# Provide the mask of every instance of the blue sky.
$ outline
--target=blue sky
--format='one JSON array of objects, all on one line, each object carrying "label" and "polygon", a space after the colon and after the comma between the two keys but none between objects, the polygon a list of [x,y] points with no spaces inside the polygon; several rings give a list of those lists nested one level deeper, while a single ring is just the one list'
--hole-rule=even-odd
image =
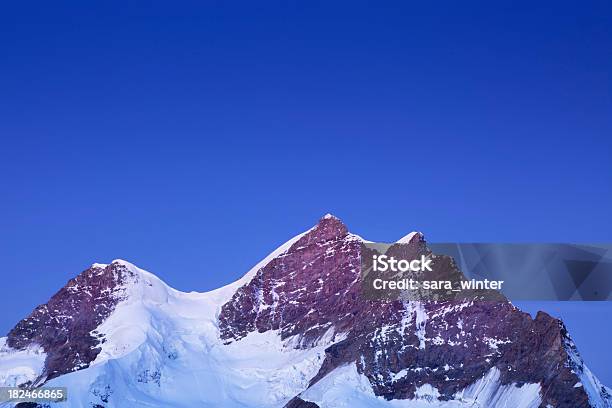
[{"label": "blue sky", "polygon": [[[311,226],[327,211],[336,214],[355,232],[372,240],[391,241],[412,230],[422,230],[432,242],[610,242],[612,219],[612,129],[610,73],[612,69],[612,5],[608,2],[441,2],[434,4],[351,2],[292,3],[161,2],[85,4],[81,2],[4,4],[0,16],[0,186],[0,278],[6,288],[0,298],[0,334],[4,332],[89,264],[123,258],[152,271],[178,289],[204,291],[234,280],[283,241]],[[550,307],[565,319],[593,370],[612,386],[612,358],[607,348],[612,332],[595,317],[585,323],[583,305]],[[600,317],[611,308],[606,305],[588,306]]]}]

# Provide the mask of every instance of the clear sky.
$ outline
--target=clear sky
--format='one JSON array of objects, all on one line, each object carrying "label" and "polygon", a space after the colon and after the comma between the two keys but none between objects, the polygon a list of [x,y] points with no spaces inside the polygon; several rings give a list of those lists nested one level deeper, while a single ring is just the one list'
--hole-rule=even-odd
[{"label": "clear sky", "polygon": [[[0,15],[0,263],[0,333],[4,333],[89,264],[123,258],[153,272],[178,289],[205,291],[235,280],[280,243],[313,225],[321,215],[332,211],[353,231],[372,240],[392,241],[413,230],[422,230],[431,242],[612,242],[612,104],[610,74],[612,70],[612,3],[606,1],[384,2],[227,2],[145,2],[137,3],[21,2],[3,3]],[[585,321],[586,310],[612,310],[601,304],[588,309],[566,305],[558,309],[594,371],[612,386],[611,329],[602,312]]]}]

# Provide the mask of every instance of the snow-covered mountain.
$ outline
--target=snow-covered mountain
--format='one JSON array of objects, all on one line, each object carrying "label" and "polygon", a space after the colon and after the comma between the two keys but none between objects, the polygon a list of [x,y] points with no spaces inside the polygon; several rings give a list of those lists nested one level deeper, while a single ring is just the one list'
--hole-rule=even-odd
[{"label": "snow-covered mountain", "polygon": [[[299,408],[334,407],[612,407],[610,392],[589,372],[562,323],[541,311],[534,319],[508,302],[422,302],[365,300],[360,293],[360,255],[362,238],[348,232],[340,220],[327,214],[314,228],[289,240],[234,283],[207,293],[185,293],[172,289],[155,276],[125,261],[117,260],[107,265],[95,264],[73,279],[45,304],[38,307],[0,341],[0,386],[60,386],[68,388],[68,401],[56,406],[97,408],[152,407],[280,407]],[[423,251],[427,247],[421,233],[411,233],[400,241]],[[455,268],[451,258],[438,257],[434,267]]]}]

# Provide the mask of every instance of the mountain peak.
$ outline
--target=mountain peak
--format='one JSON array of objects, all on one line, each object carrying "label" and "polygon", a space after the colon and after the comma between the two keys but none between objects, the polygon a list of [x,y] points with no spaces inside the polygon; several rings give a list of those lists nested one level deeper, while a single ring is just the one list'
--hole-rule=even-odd
[{"label": "mountain peak", "polygon": [[303,237],[310,242],[315,241],[326,241],[345,237],[348,233],[348,229],[344,223],[337,217],[328,213],[320,219],[313,229],[312,229]]},{"label": "mountain peak", "polygon": [[95,264],[72,279],[45,304],[38,306],[29,316],[18,323],[7,335],[7,345],[15,349],[22,350],[34,344],[40,345],[47,354],[44,371],[41,375],[40,380],[53,378],[88,366],[98,354],[100,341],[92,332],[111,315],[118,303],[127,297],[125,285],[133,278],[133,272],[123,265],[114,262],[108,265]]},{"label": "mountain peak", "polygon": [[397,240],[397,243],[406,244],[408,244],[418,242],[424,240],[424,236],[421,232],[413,231],[401,238],[401,239]]},{"label": "mountain peak", "polygon": [[325,224],[334,225],[338,225],[343,227],[346,228],[345,224],[336,216],[330,213],[328,213],[321,217],[318,222],[317,225]]}]

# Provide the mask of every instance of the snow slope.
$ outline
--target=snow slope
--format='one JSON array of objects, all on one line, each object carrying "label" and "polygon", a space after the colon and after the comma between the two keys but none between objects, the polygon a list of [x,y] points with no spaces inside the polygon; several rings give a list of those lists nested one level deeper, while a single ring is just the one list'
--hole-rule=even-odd
[{"label": "snow slope", "polygon": [[35,380],[43,368],[46,355],[42,349],[37,347],[29,348],[25,350],[14,350],[6,346],[6,338],[0,338],[0,386],[6,386],[13,387],[26,382]]},{"label": "snow slope", "polygon": [[394,400],[388,401],[375,395],[367,378],[358,372],[355,363],[339,367],[300,396],[303,400],[317,403],[322,408],[376,408],[380,407],[413,408],[475,408],[498,407],[527,408],[536,408],[541,404],[540,389],[539,384],[526,384],[519,388],[513,385],[501,386],[499,382],[499,371],[494,368],[483,377],[470,386],[456,394],[454,401],[438,401],[439,394],[437,389],[427,384],[417,388],[417,398],[413,400]]}]

